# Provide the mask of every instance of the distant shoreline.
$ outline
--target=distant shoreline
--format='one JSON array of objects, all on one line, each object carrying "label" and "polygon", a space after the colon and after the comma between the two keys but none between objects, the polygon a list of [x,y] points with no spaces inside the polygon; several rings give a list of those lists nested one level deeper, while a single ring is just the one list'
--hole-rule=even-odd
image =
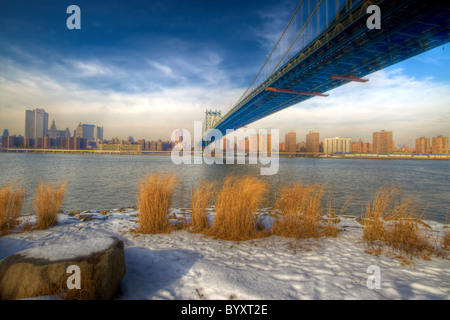
[{"label": "distant shoreline", "polygon": [[[450,160],[450,154],[411,154],[395,153],[391,154],[357,153],[350,153],[335,155],[320,153],[309,153],[305,152],[291,153],[282,152],[277,155],[282,158],[311,158],[334,159],[366,159],[411,160]],[[10,148],[0,148],[0,153],[39,153],[62,154],[90,154],[113,155],[163,155],[170,156],[173,151],[113,151],[91,150],[81,150],[59,149],[44,149]],[[195,155],[197,153],[192,150],[191,155]],[[246,156],[249,156],[247,152]]]},{"label": "distant shoreline", "polygon": [[[299,152],[297,153],[288,153],[282,152],[277,154],[281,158],[311,158],[334,159],[373,159],[396,160],[450,160],[450,154],[416,154],[396,153],[388,154],[382,153],[378,154],[372,153],[357,153],[333,154]],[[172,151],[113,151],[91,150],[50,149],[15,148],[14,148],[0,148],[0,153],[39,153],[62,154],[90,154],[113,155],[162,155],[171,156]],[[192,151],[190,155],[194,155],[198,152]],[[248,158],[248,153],[246,155]]]}]

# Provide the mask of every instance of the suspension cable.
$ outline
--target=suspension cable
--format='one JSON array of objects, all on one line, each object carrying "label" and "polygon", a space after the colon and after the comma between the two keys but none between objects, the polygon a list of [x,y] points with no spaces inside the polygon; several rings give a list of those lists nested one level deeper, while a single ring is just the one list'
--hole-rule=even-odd
[{"label": "suspension cable", "polygon": [[[296,14],[298,10],[303,2],[303,0],[301,0],[299,4],[295,10],[287,25],[283,31],[281,35],[275,45],[267,58],[255,77],[249,86],[243,94],[239,99],[236,105],[240,103],[247,93],[248,91],[256,80],[266,64],[270,58],[281,40]],[[269,75],[270,76],[271,72]]]}]

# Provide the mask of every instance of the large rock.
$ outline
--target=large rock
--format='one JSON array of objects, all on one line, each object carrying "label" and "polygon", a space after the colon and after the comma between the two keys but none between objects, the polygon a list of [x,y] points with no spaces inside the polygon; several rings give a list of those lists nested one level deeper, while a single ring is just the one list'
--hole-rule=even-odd
[{"label": "large rock", "polygon": [[[29,298],[38,296],[53,295],[59,295],[67,299],[111,299],[118,289],[126,270],[124,250],[124,244],[122,240],[112,237],[102,237],[62,244],[55,244],[27,249],[14,254],[0,261],[0,299],[8,300]],[[67,272],[68,267],[72,265],[79,266],[81,289],[67,289],[67,279],[75,274]]]}]

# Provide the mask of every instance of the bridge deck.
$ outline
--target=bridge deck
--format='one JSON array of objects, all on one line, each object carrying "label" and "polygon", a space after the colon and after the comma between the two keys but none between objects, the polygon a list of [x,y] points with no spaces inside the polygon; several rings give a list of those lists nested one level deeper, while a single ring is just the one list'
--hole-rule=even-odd
[{"label": "bridge deck", "polygon": [[[374,1],[361,1],[339,17],[312,42],[273,74],[228,113],[214,126],[225,135],[227,129],[237,129],[274,113],[311,98],[311,96],[286,94],[281,92],[266,91],[267,87],[286,89],[294,91],[325,93],[350,81],[332,79],[332,74],[362,77],[444,44],[450,41],[450,3],[446,1],[376,0]],[[367,7],[373,3],[381,8],[381,29],[368,30],[366,23],[369,16],[366,12]]]}]

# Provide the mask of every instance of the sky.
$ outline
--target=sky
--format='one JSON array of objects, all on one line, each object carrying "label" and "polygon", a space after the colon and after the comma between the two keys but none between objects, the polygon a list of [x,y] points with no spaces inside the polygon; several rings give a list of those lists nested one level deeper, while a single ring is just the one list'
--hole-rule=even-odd
[{"label": "sky", "polygon": [[[8,129],[11,134],[24,135],[25,109],[44,108],[59,129],[69,128],[72,132],[80,122],[104,127],[104,137],[124,139],[132,135],[134,139],[169,140],[173,130],[182,127],[193,131],[194,120],[203,120],[205,109],[220,110],[224,113],[234,105],[253,79],[289,20],[299,2],[284,0],[237,1],[175,0],[153,1],[44,0],[38,1],[0,0],[0,130]],[[280,137],[292,130],[297,132],[297,142],[304,141],[306,133],[312,130],[320,132],[320,138],[340,136],[371,142],[373,131],[392,130],[396,144],[414,147],[415,139],[424,136],[450,135],[450,46],[447,44],[368,76],[369,82],[347,84],[329,92],[330,96],[326,98],[316,97],[258,121],[248,127],[271,129],[280,129]],[[72,3],[81,8],[81,29],[68,30],[66,23],[71,14],[65,12]]]}]

